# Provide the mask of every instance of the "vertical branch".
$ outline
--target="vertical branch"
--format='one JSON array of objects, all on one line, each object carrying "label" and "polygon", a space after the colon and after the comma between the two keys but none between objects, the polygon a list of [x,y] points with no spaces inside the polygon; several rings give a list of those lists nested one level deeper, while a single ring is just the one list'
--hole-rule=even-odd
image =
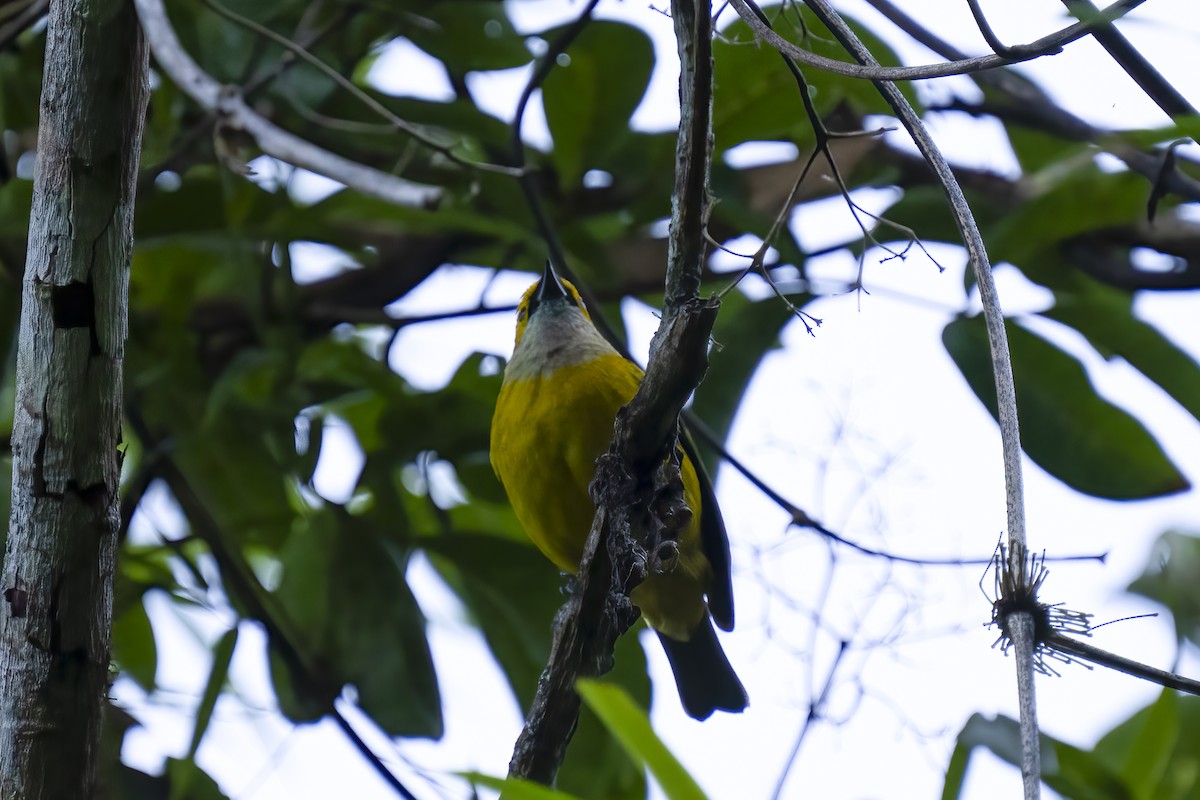
[{"label": "vertical branch", "polygon": [[51,4],[47,28],[38,149],[20,322],[13,448],[12,509],[3,576],[5,606],[0,612],[0,795],[8,800],[94,797],[96,764],[110,658],[110,634],[119,509],[121,387],[136,176],[148,93],[146,50],[132,5],[120,0],[58,0]]},{"label": "vertical branch", "polygon": [[672,216],[669,234],[665,314],[670,315],[685,302],[698,296],[705,243],[704,231],[709,211],[709,172],[712,147],[712,108],[713,86],[711,3],[706,0],[672,0],[671,7],[681,68],[679,89],[680,107],[680,133],[677,141],[675,182],[672,197]]},{"label": "vertical branch", "polygon": [[[1008,569],[1015,575],[1025,575],[1027,554],[1020,438],[1014,381],[1005,325],[988,257],[978,225],[951,168],[912,107],[892,82],[874,81],[876,87],[907,129],[942,186],[968,253],[980,294],[989,341],[996,389],[1006,488],[1008,535]],[[1026,800],[1040,797],[1040,755],[1034,686],[1033,621],[1030,614],[1022,612],[1011,615],[1011,631],[1016,659],[1023,753],[1022,774]],[[850,54],[862,64],[877,66],[876,60],[827,0],[806,0],[807,4]]]},{"label": "vertical branch", "polygon": [[647,573],[647,539],[657,534],[639,529],[654,498],[664,496],[665,486],[678,484],[678,472],[658,468],[675,440],[679,414],[707,368],[707,346],[718,303],[697,299],[704,248],[703,231],[708,203],[708,170],[711,147],[711,9],[708,0],[674,0],[672,4],[681,59],[681,126],[672,215],[666,311],[655,338],[645,378],[633,400],[618,415],[610,448],[598,461],[597,474],[590,488],[596,512],[570,598],[556,617],[551,654],[509,766],[509,775],[552,785],[580,713],[580,699],[574,688],[576,678],[601,674],[611,667],[614,641],[638,618],[627,597]]}]

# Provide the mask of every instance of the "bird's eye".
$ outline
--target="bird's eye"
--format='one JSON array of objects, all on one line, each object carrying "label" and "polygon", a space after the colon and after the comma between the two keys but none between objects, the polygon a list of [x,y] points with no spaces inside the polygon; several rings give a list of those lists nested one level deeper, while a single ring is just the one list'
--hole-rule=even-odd
[{"label": "bird's eye", "polygon": [[528,309],[525,305],[518,308],[517,314],[517,318],[518,322],[524,322],[528,314]]}]

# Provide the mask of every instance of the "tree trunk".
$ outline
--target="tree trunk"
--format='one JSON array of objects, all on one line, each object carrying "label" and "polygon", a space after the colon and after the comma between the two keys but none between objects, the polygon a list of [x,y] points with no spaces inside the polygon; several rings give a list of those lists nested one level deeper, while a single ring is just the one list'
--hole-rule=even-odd
[{"label": "tree trunk", "polygon": [[127,299],[135,182],[148,92],[146,51],[132,5],[122,0],[53,0],[49,9],[36,172],[22,300],[14,427],[12,508],[3,576],[5,606],[0,607],[0,796],[6,800],[58,800],[93,797],[102,715],[108,681],[120,466],[121,375],[127,323]]}]

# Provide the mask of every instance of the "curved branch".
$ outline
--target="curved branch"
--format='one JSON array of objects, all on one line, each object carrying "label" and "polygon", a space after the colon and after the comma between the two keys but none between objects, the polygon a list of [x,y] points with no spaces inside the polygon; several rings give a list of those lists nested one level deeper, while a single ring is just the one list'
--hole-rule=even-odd
[{"label": "curved branch", "polygon": [[1006,51],[1019,53],[1018,57],[1007,57],[995,54],[961,59],[939,64],[904,67],[883,67],[876,63],[857,65],[824,57],[801,48],[782,38],[756,17],[747,0],[729,0],[740,16],[752,30],[756,37],[803,64],[845,76],[873,80],[919,80],[978,72],[1022,62],[1060,52],[1065,45],[1089,35],[1097,28],[1124,15],[1146,0],[1118,0],[1102,12],[1100,18],[1079,22],[1027,44]]},{"label": "curved branch", "polygon": [[[1010,572],[1023,576],[1027,559],[1027,550],[1020,438],[1014,381],[1005,325],[989,260],[979,227],[952,170],[913,108],[892,82],[876,80],[875,85],[906,128],[941,183],[964,241],[976,279],[989,339],[996,391],[1006,486]],[[1029,613],[1013,613],[1011,617],[1011,630],[1016,656],[1022,742],[1022,772],[1025,797],[1030,800],[1039,796],[1041,767],[1033,676],[1034,670],[1033,618]],[[876,60],[827,0],[807,0],[808,5],[848,52],[863,64],[876,65]]]},{"label": "curved branch", "polygon": [[366,166],[323,149],[278,127],[249,108],[236,87],[224,87],[200,69],[183,48],[166,15],[162,0],[133,0],[146,37],[158,64],[174,82],[206,110],[218,112],[219,124],[249,134],[265,154],[337,181],[365,195],[405,207],[423,207],[437,202],[441,196],[441,188],[411,182]]}]

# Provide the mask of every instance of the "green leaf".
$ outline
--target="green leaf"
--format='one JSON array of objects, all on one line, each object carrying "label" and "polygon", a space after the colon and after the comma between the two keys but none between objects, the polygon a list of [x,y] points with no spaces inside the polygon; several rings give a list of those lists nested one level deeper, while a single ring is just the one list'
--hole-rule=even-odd
[{"label": "green leaf", "polygon": [[1136,222],[1144,217],[1147,192],[1144,178],[1131,172],[1107,173],[1099,170],[1089,152],[1080,160],[1054,163],[1028,179],[1036,194],[1010,210],[984,233],[994,263],[1011,262],[1033,280],[1052,289],[1071,279],[1074,271],[1065,264],[1060,252],[1063,243],[1074,236],[1108,227]]},{"label": "green leaf", "polygon": [[516,778],[499,778],[476,772],[468,772],[461,775],[474,784],[480,785],[501,792],[501,797],[505,800],[582,800],[578,796],[544,786],[534,782]]},{"label": "green leaf", "polygon": [[[641,800],[646,797],[645,769],[631,757],[590,707],[585,704],[581,708],[577,727],[558,775],[558,785],[565,790],[581,795],[614,800]],[[613,653],[614,667],[605,677],[606,681],[620,687],[644,707],[649,707],[651,694],[645,656],[636,633],[643,628],[639,625],[618,639]]]},{"label": "green leaf", "polygon": [[1032,174],[1076,158],[1081,154],[1086,153],[1090,155],[1094,146],[1090,143],[1070,140],[1039,130],[1018,125],[1008,125],[1005,130],[1023,173]]},{"label": "green leaf", "polygon": [[140,598],[123,604],[123,609],[113,620],[112,637],[113,659],[121,671],[132,679],[147,692],[153,691],[155,686],[157,663],[157,649],[153,629],[143,603]]},{"label": "green leaf", "polygon": [[434,566],[460,597],[473,616],[523,708],[531,706],[539,675],[546,664],[550,650],[551,622],[557,609],[566,600],[562,590],[564,579],[555,567],[526,539],[518,542],[483,534],[456,532],[430,539],[425,545]]},{"label": "green leaf", "polygon": [[1161,536],[1154,546],[1143,574],[1130,585],[1129,590],[1163,604],[1171,611],[1178,637],[1200,645],[1200,596],[1196,589],[1197,579],[1200,574],[1200,537],[1170,530]]},{"label": "green leaf", "polygon": [[1118,765],[1122,775],[1139,800],[1189,800],[1194,797],[1200,768],[1200,698],[1165,690],[1154,703],[1136,713],[1104,736],[1096,745],[1095,755],[1109,764]]},{"label": "green leaf", "polygon": [[187,756],[188,760],[193,761],[209,725],[217,701],[225,685],[238,637],[238,628],[236,625],[222,635],[213,648],[213,660],[209,678],[197,709],[192,737]]},{"label": "green leaf", "polygon": [[[293,676],[287,688],[299,704],[284,711],[298,711],[303,719],[309,719],[314,710],[331,700],[327,693],[347,684],[357,687],[359,705],[388,735],[439,738],[443,731],[439,690],[425,631],[425,619],[405,580],[406,555],[387,543],[387,532],[374,529],[367,521],[333,508],[324,508],[304,520],[292,534],[281,554],[284,575],[275,596],[287,613],[287,631],[314,677],[321,679],[314,696],[305,704],[305,686]],[[279,674],[283,661],[276,661],[275,674]]]},{"label": "green leaf", "polygon": [[178,798],[182,800],[229,800],[216,782],[193,762],[174,758],[167,758],[165,774],[169,781],[169,797],[173,799]]},{"label": "green leaf", "polygon": [[1143,713],[1136,714],[1128,723],[1120,725],[1097,743],[1094,753],[1108,764],[1118,766],[1122,778],[1140,800],[1154,800],[1163,796],[1154,791],[1160,786],[1167,771],[1179,737],[1179,714],[1177,696],[1173,690],[1164,689],[1157,700]]},{"label": "green leaf", "polygon": [[1043,313],[1047,317],[1074,328],[1084,335],[1092,346],[1107,358],[1121,357],[1165,391],[1196,418],[1200,421],[1200,365],[1154,326],[1134,316],[1132,294],[1098,282],[1076,271],[1071,286],[1055,290],[1055,306]]},{"label": "green leaf", "polygon": [[[1190,485],[1139,420],[1097,395],[1080,362],[1048,341],[1015,324],[1007,325],[1016,386],[1022,443],[1026,453],[1043,469],[1078,491],[1100,497],[1123,500],[1155,497],[1182,491]],[[994,382],[987,336],[982,317],[954,319],[943,331],[943,343],[974,392],[993,415],[997,415]]]},{"label": "green leaf", "polygon": [[[431,538],[424,544],[432,563],[474,617],[524,710],[528,709],[549,655],[554,614],[565,600],[563,576],[527,540],[515,542],[488,535],[456,532]],[[611,800],[632,800],[646,796],[643,771],[632,762],[590,709],[584,707],[557,779],[558,786],[568,792]],[[648,706],[651,695],[645,660],[635,632],[619,638],[614,651],[614,667],[608,677]]]},{"label": "green leaf", "polygon": [[620,687],[593,680],[579,679],[576,687],[585,703],[597,714],[606,727],[622,745],[631,758],[649,769],[667,797],[676,800],[696,799],[705,797],[699,786],[653,731],[647,713]]},{"label": "green leaf", "polygon": [[1145,149],[1164,144],[1183,138],[1190,138],[1194,140],[1200,140],[1200,116],[1193,114],[1175,117],[1170,124],[1160,127],[1118,131],[1111,134],[1109,138],[1138,148]]},{"label": "green leaf", "polygon": [[507,16],[504,3],[473,0],[442,0],[426,6],[422,12],[422,23],[411,27],[409,37],[413,43],[460,75],[471,71],[508,69],[521,66],[529,62],[532,57],[524,43],[524,39],[516,32]]},{"label": "green leaf", "polygon": [[[803,149],[816,141],[796,82],[776,49],[758,42],[748,24],[736,17],[714,41],[714,91],[713,132],[718,153],[747,141],[792,141]],[[893,114],[871,82],[817,70],[804,70],[815,109],[824,118],[847,104],[851,113]],[[763,6],[763,10],[780,36],[815,54],[846,62],[846,52],[806,6],[790,4]],[[899,63],[890,47],[867,29],[848,17],[849,24],[883,66]],[[903,83],[898,86],[910,101],[919,104],[910,85]]]},{"label": "green leaf", "polygon": [[[542,95],[547,123],[554,141],[553,157],[563,187],[574,187],[587,169],[597,166],[605,154],[615,148],[629,132],[629,121],[646,91],[655,62],[653,45],[642,29],[614,21],[598,20],[590,23],[569,47],[567,55],[550,73],[543,84]],[[546,32],[545,38],[553,39],[560,31]]]},{"label": "green leaf", "polygon": [[[1064,743],[1042,733],[1041,738],[1042,782],[1069,800],[1134,800],[1133,796],[1118,776],[1110,771],[1105,761],[1088,752]],[[985,747],[1002,760],[1018,768],[1022,762],[1019,725],[1016,720],[1003,716],[990,719],[974,713],[959,734],[942,794],[943,800],[953,800],[961,796],[962,782],[972,751],[977,747]]]}]

